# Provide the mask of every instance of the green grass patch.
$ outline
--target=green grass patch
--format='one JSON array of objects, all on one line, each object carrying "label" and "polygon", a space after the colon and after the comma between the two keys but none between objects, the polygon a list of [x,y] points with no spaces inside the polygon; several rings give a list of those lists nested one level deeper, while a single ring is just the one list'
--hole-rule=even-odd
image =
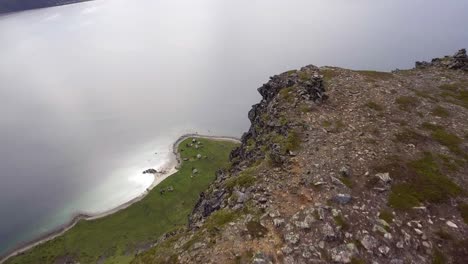
[{"label": "green grass patch", "polygon": [[365,104],[367,107],[376,111],[383,111],[384,109],[383,107],[375,102],[371,101],[370,101]]},{"label": "green grass patch", "polygon": [[425,129],[426,130],[435,131],[441,129],[443,129],[443,127],[439,125],[431,124],[433,123],[423,122],[421,126],[421,128]]},{"label": "green grass patch", "polygon": [[246,169],[240,173],[236,176],[228,179],[225,184],[226,188],[232,191],[236,186],[241,188],[244,187],[248,187],[253,185],[256,181],[256,179],[254,175],[256,171],[257,167],[252,167]]},{"label": "green grass patch", "polygon": [[210,232],[215,232],[221,228],[228,223],[229,223],[235,220],[239,217],[241,213],[237,211],[233,211],[229,209],[223,209],[215,212],[210,215],[207,219],[203,227],[207,229]]},{"label": "green grass patch", "polygon": [[320,72],[323,76],[323,80],[326,82],[328,82],[335,77],[337,77],[339,75],[337,71],[333,69],[321,69]]},{"label": "green grass patch", "polygon": [[347,177],[340,177],[340,181],[346,186],[351,189],[352,187],[353,189],[353,183],[351,179]]},{"label": "green grass patch", "polygon": [[443,92],[439,95],[442,97],[448,99],[446,98],[451,98],[455,100],[456,101],[449,101],[452,103],[459,105],[463,107],[468,108],[468,84],[466,83],[453,83],[451,84],[445,84],[438,87],[445,92]]},{"label": "green grass patch", "polygon": [[[159,244],[155,247],[144,253],[145,254],[138,255],[138,257],[131,262],[135,264],[158,263],[164,263],[173,264],[177,263],[177,257],[174,252],[174,244],[181,238],[180,234],[175,236],[171,237]],[[188,241],[193,244],[192,240]],[[123,263],[130,263],[128,262],[120,262]],[[185,244],[184,247],[185,249]]]},{"label": "green grass patch", "polygon": [[425,98],[431,100],[435,102],[439,102],[439,99],[431,95],[427,92],[425,92],[417,90],[413,90],[414,93],[419,97]]},{"label": "green grass patch", "polygon": [[454,153],[456,154],[463,155],[465,154],[461,149],[459,146],[463,141],[462,139],[455,135],[448,132],[443,129],[438,129],[432,132],[432,138],[449,149]]},{"label": "green grass patch", "polygon": [[312,111],[313,109],[311,106],[307,105],[303,104],[305,105],[301,105],[300,107],[300,111],[303,113],[308,113]]},{"label": "green grass patch", "polygon": [[256,143],[254,139],[253,138],[249,138],[247,141],[246,146],[246,151],[249,152],[255,149],[256,147]]},{"label": "green grass patch", "polygon": [[291,75],[297,72],[297,70],[295,69],[291,70],[290,70],[286,72],[287,75]]},{"label": "green grass patch", "polygon": [[300,79],[300,80],[305,81],[311,80],[310,79],[311,75],[304,71],[300,71],[299,70],[298,75]]},{"label": "green grass patch", "polygon": [[457,196],[462,193],[462,189],[448,178],[442,174],[436,161],[432,154],[426,152],[422,158],[408,163],[403,166],[407,167],[401,170],[402,174],[398,175],[399,179],[399,183],[397,183],[392,186],[389,198],[389,205],[395,209],[406,210],[416,206],[423,202],[432,203],[441,203],[447,201],[449,198]]},{"label": "green grass patch", "polygon": [[450,113],[444,108],[440,106],[437,106],[432,110],[431,114],[435,116],[446,118],[450,116]]},{"label": "green grass patch", "polygon": [[276,133],[273,133],[270,137],[271,142],[280,145],[282,150],[284,154],[287,154],[289,150],[290,151],[294,151],[299,149],[301,144],[301,139],[299,133],[295,131],[291,130],[290,130],[286,136],[281,135]]},{"label": "green grass patch", "polygon": [[459,155],[466,156],[466,153],[463,152],[459,145],[463,143],[463,139],[457,136],[446,131],[443,126],[435,125],[430,123],[424,122],[421,127],[424,129],[432,131],[431,135],[434,140],[445,146],[449,149],[454,153]]},{"label": "green grass patch", "polygon": [[257,221],[249,221],[246,225],[248,232],[251,236],[253,238],[263,238],[268,233],[268,229],[263,226]]},{"label": "green grass patch", "polygon": [[392,223],[394,218],[394,217],[393,213],[389,210],[382,210],[379,215],[379,218],[384,220],[388,223]]},{"label": "green grass patch", "polygon": [[343,229],[341,230],[347,230],[349,229],[349,225],[340,213],[339,215],[335,216],[334,219],[335,223]]},{"label": "green grass patch", "polygon": [[395,136],[395,141],[407,144],[415,144],[421,143],[427,141],[427,138],[424,136],[418,133],[417,132],[407,128],[404,129],[404,130],[399,133],[398,132]]},{"label": "green grass patch", "polygon": [[333,123],[332,122],[328,120],[325,120],[322,122],[322,126],[327,128],[332,126]]},{"label": "green grass patch", "polygon": [[293,92],[293,91],[295,88],[295,86],[291,86],[291,87],[284,88],[279,91],[280,98],[281,98],[286,101],[290,103],[292,102],[294,97]]},{"label": "green grass patch", "polygon": [[458,83],[451,83],[449,84],[444,84],[439,86],[439,89],[446,91],[453,92],[457,92],[459,90],[460,86],[460,84]]},{"label": "green grass patch", "polygon": [[[91,221],[81,221],[74,227],[61,236],[38,246],[19,256],[9,259],[6,263],[10,264],[17,263],[53,263],[58,258],[65,255],[76,255],[79,262],[84,263],[96,263],[101,255],[107,255],[109,259],[128,264],[126,256],[128,252],[132,252],[140,246],[156,241],[160,236],[168,232],[185,227],[187,223],[187,216],[192,210],[201,192],[205,190],[214,179],[216,170],[227,166],[230,152],[238,144],[228,141],[220,141],[205,139],[198,139],[205,147],[198,149],[185,147],[186,143],[190,143],[191,139],[187,139],[180,144],[179,149],[185,149],[181,154],[181,158],[192,158],[198,154],[208,157],[204,159],[182,162],[179,171],[162,182],[145,197],[140,201],[118,212],[103,218]],[[172,186],[175,190],[161,195],[158,190]],[[191,178],[192,167],[197,168],[199,172],[196,177]]]},{"label": "green grass patch", "polygon": [[395,77],[394,76],[392,73],[388,72],[371,71],[367,70],[362,70],[358,71],[355,71],[362,75],[368,78],[368,79],[376,81],[377,80],[389,80]]},{"label": "green grass patch", "polygon": [[441,251],[436,248],[435,248],[433,253],[432,264],[445,264],[447,263],[447,259],[446,258]]},{"label": "green grass patch", "polygon": [[356,257],[352,257],[351,260],[351,262],[349,263],[354,264],[363,264],[367,263],[365,261],[361,259]]},{"label": "green grass patch", "polygon": [[419,103],[418,99],[412,96],[401,96],[397,98],[396,97],[395,103],[398,104],[400,110],[407,111],[407,112],[411,111],[419,105]]},{"label": "green grass patch", "polygon": [[444,167],[450,171],[458,171],[460,167],[462,167],[464,166],[466,162],[464,160],[453,158],[449,156],[442,154],[438,154],[437,156],[441,161]]},{"label": "green grass patch", "polygon": [[328,130],[328,131],[333,133],[337,133],[343,130],[346,126],[342,120],[340,119],[336,119],[336,120],[329,121],[331,120],[326,120],[322,121],[322,126],[329,129]]}]

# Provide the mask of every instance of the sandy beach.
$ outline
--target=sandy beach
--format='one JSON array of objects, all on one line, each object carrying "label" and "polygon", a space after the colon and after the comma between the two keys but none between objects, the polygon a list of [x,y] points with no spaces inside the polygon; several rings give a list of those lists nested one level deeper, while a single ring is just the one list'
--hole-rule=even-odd
[{"label": "sandy beach", "polygon": [[181,163],[180,154],[177,150],[180,143],[188,138],[202,138],[214,140],[230,141],[235,142],[241,142],[238,138],[233,137],[213,136],[194,134],[185,134],[177,139],[172,146],[173,155],[166,165],[163,173],[154,174],[154,179],[151,185],[140,195],[114,208],[101,213],[94,214],[80,213],[79,212],[67,223],[50,232],[44,234],[35,239],[18,246],[14,249],[0,257],[0,264],[4,263],[7,259],[23,253],[38,245],[54,239],[60,236],[75,226],[79,221],[83,220],[90,221],[102,218],[115,213],[126,208],[135,203],[142,200],[151,190],[164,180],[178,171],[178,167]]}]

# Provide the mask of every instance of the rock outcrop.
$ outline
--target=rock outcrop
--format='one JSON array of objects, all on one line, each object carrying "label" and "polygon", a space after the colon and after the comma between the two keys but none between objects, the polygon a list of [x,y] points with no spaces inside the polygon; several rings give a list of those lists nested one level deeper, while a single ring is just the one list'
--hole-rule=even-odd
[{"label": "rock outcrop", "polygon": [[452,56],[446,56],[442,58],[435,58],[430,62],[424,62],[426,61],[420,62],[416,62],[416,68],[438,67],[452,69],[458,69],[466,71],[468,71],[468,57],[466,53],[466,49],[461,49]]},{"label": "rock outcrop", "polygon": [[247,113],[252,126],[242,137],[242,145],[231,153],[231,166],[217,172],[215,181],[200,197],[189,219],[188,229],[157,243],[154,248],[137,256],[134,263],[429,263],[465,263],[468,258],[468,200],[466,194],[468,167],[468,76],[466,72],[466,52],[462,50],[454,56],[435,59],[430,63],[417,63],[417,68],[392,72],[356,71],[332,67],[309,66],[274,76],[258,90],[263,99]]}]

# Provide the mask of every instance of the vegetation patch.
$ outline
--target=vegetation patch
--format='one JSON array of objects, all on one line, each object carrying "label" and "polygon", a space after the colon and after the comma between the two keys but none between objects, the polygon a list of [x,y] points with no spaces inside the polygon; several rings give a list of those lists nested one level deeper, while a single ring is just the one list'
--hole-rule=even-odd
[{"label": "vegetation patch", "polygon": [[337,119],[332,121],[328,120],[324,120],[322,123],[322,126],[329,129],[326,129],[330,132],[335,133],[337,133],[343,130],[346,126],[342,120],[341,119]]},{"label": "vegetation patch", "polygon": [[400,182],[392,186],[389,198],[389,205],[396,209],[406,210],[419,205],[421,202],[440,203],[448,200],[448,198],[458,196],[462,191],[462,189],[441,173],[437,163],[431,153],[425,153],[421,159],[409,162],[401,172],[407,172],[402,175],[398,175]]},{"label": "vegetation patch", "polygon": [[333,78],[338,76],[339,75],[337,71],[333,69],[321,69],[320,72],[323,76],[323,80],[326,82],[328,82]]},{"label": "vegetation patch", "polygon": [[422,124],[422,128],[432,131],[431,135],[434,140],[445,146],[450,149],[453,153],[465,156],[466,155],[461,149],[459,145],[463,142],[463,139],[462,139],[455,135],[448,132],[441,126],[425,122],[425,123]]},{"label": "vegetation patch", "polygon": [[256,145],[256,143],[254,139],[253,138],[249,138],[247,141],[246,147],[246,151],[249,152],[255,149]]},{"label": "vegetation patch", "polygon": [[450,113],[444,108],[440,106],[436,106],[432,111],[431,113],[432,115],[445,118],[450,116]]},{"label": "vegetation patch", "polygon": [[349,189],[353,188],[353,183],[351,179],[347,177],[340,177],[340,181],[349,188],[351,188]]},{"label": "vegetation patch", "polygon": [[322,126],[327,128],[331,126],[332,126],[333,123],[332,122],[328,120],[324,120],[322,123]]},{"label": "vegetation patch", "polygon": [[383,107],[375,102],[371,101],[367,102],[366,105],[367,107],[376,111],[383,111],[384,109]]},{"label": "vegetation patch", "polygon": [[439,86],[439,89],[446,91],[453,92],[457,92],[459,90],[460,86],[460,84],[458,83],[451,83],[449,84],[443,84]]},{"label": "vegetation patch", "polygon": [[226,188],[232,191],[236,186],[241,188],[244,187],[249,187],[253,185],[256,181],[256,179],[254,175],[256,171],[257,167],[250,167],[252,168],[248,168],[241,172],[238,176],[228,179],[225,184]]},{"label": "vegetation patch", "polygon": [[419,105],[419,101],[415,97],[411,96],[401,96],[397,98],[396,97],[395,103],[397,103],[400,109],[401,110],[409,112],[410,111],[417,107]]},{"label": "vegetation patch", "polygon": [[300,71],[299,73],[298,71],[298,75],[300,79],[300,80],[305,81],[311,80],[310,79],[310,74],[308,74],[308,73],[304,71]]},{"label": "vegetation patch", "polygon": [[431,100],[435,102],[440,102],[438,101],[440,100],[426,92],[424,92],[417,90],[413,90],[414,93],[419,97],[426,98]]},{"label": "vegetation patch", "polygon": [[446,258],[441,251],[436,248],[435,248],[433,253],[432,264],[446,264],[447,262]]},{"label": "vegetation patch", "polygon": [[379,218],[384,220],[388,223],[392,223],[394,218],[394,217],[393,213],[389,210],[382,210],[379,215]]},{"label": "vegetation patch", "polygon": [[342,228],[342,230],[347,230],[349,229],[349,225],[348,224],[341,214],[340,214],[334,217],[334,219],[336,224]]},{"label": "vegetation patch", "polygon": [[442,154],[437,154],[438,157],[441,161],[444,167],[450,171],[458,171],[459,167],[461,167],[465,165],[465,161],[463,160],[458,159]]},{"label": "vegetation patch", "polygon": [[289,103],[293,103],[292,102],[294,98],[293,91],[295,88],[295,86],[291,86],[291,87],[284,88],[279,91],[279,94],[282,99]]},{"label": "vegetation patch", "polygon": [[246,225],[248,232],[252,238],[262,238],[268,233],[268,229],[263,226],[257,221],[249,221]]},{"label": "vegetation patch", "polygon": [[291,75],[297,72],[297,70],[295,69],[291,70],[290,70],[286,72],[287,75]]},{"label": "vegetation patch", "polygon": [[388,72],[371,71],[367,70],[359,70],[361,71],[356,71],[360,74],[368,78],[368,79],[376,81],[377,80],[389,80],[395,77],[394,76],[392,73]]},{"label": "vegetation patch", "polygon": [[[199,138],[204,147],[197,149],[184,147],[191,142],[191,138],[184,140],[179,146],[179,150],[184,149],[180,154],[182,159],[191,158],[199,154],[208,158],[194,161],[183,161],[178,172],[163,181],[146,195],[143,199],[120,211],[105,217],[91,221],[81,221],[63,235],[38,246],[27,252],[16,257],[10,259],[5,263],[28,263],[35,264],[39,262],[44,263],[54,263],[60,256],[75,255],[80,263],[97,263],[99,258],[105,254],[107,263],[130,263],[134,251],[138,250],[140,245],[146,245],[154,242],[163,234],[186,227],[188,221],[187,216],[191,212],[197,201],[201,192],[206,190],[215,177],[216,170],[227,166],[230,152],[239,144],[228,141],[220,141]],[[174,187],[172,192],[160,193],[158,189],[166,189],[170,186]],[[196,177],[190,178],[194,166],[199,172]],[[171,257],[169,253],[164,255],[168,261]],[[171,263],[165,260],[161,263]]]},{"label": "vegetation patch", "polygon": [[468,108],[468,84],[464,83],[453,83],[451,84],[445,84],[438,87],[445,92],[443,92],[440,95],[444,98],[450,98],[456,100],[451,102],[454,103],[463,107]]},{"label": "vegetation patch", "polygon": [[224,226],[226,224],[233,221],[239,217],[240,217],[240,212],[233,211],[228,209],[223,209],[215,212],[208,217],[204,225],[204,226],[209,232],[213,232],[218,230]]},{"label": "vegetation patch", "polygon": [[274,133],[270,137],[272,143],[274,143],[278,144],[281,148],[283,152],[283,154],[287,154],[290,151],[294,151],[299,149],[301,144],[301,141],[299,133],[293,130],[290,130],[287,135],[288,136],[284,136],[280,134]]},{"label": "vegetation patch", "polygon": [[359,258],[353,257],[351,258],[351,262],[349,263],[354,264],[365,264],[365,261]]},{"label": "vegetation patch", "polygon": [[395,135],[395,139],[398,143],[399,142],[407,144],[415,144],[421,143],[427,141],[427,137],[424,136],[410,129],[406,128],[403,131]]}]

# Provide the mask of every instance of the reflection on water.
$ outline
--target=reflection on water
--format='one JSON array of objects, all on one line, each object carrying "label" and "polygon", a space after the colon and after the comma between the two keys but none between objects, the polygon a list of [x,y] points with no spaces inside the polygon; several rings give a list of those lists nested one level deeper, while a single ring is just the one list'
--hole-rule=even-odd
[{"label": "reflection on water", "polygon": [[413,61],[450,53],[468,44],[468,33],[463,26],[468,24],[466,1],[357,1],[261,0],[257,1],[179,0],[168,1],[142,0],[106,0],[19,13],[0,17],[0,210],[0,253],[19,242],[26,240],[65,222],[77,211],[98,212],[118,205],[140,194],[152,181],[151,176],[140,174],[143,169],[160,166],[169,158],[171,143],[183,133],[194,132],[238,136],[248,128],[247,112],[252,104],[259,100],[256,90],[270,75],[308,64],[387,70],[412,66]]}]

